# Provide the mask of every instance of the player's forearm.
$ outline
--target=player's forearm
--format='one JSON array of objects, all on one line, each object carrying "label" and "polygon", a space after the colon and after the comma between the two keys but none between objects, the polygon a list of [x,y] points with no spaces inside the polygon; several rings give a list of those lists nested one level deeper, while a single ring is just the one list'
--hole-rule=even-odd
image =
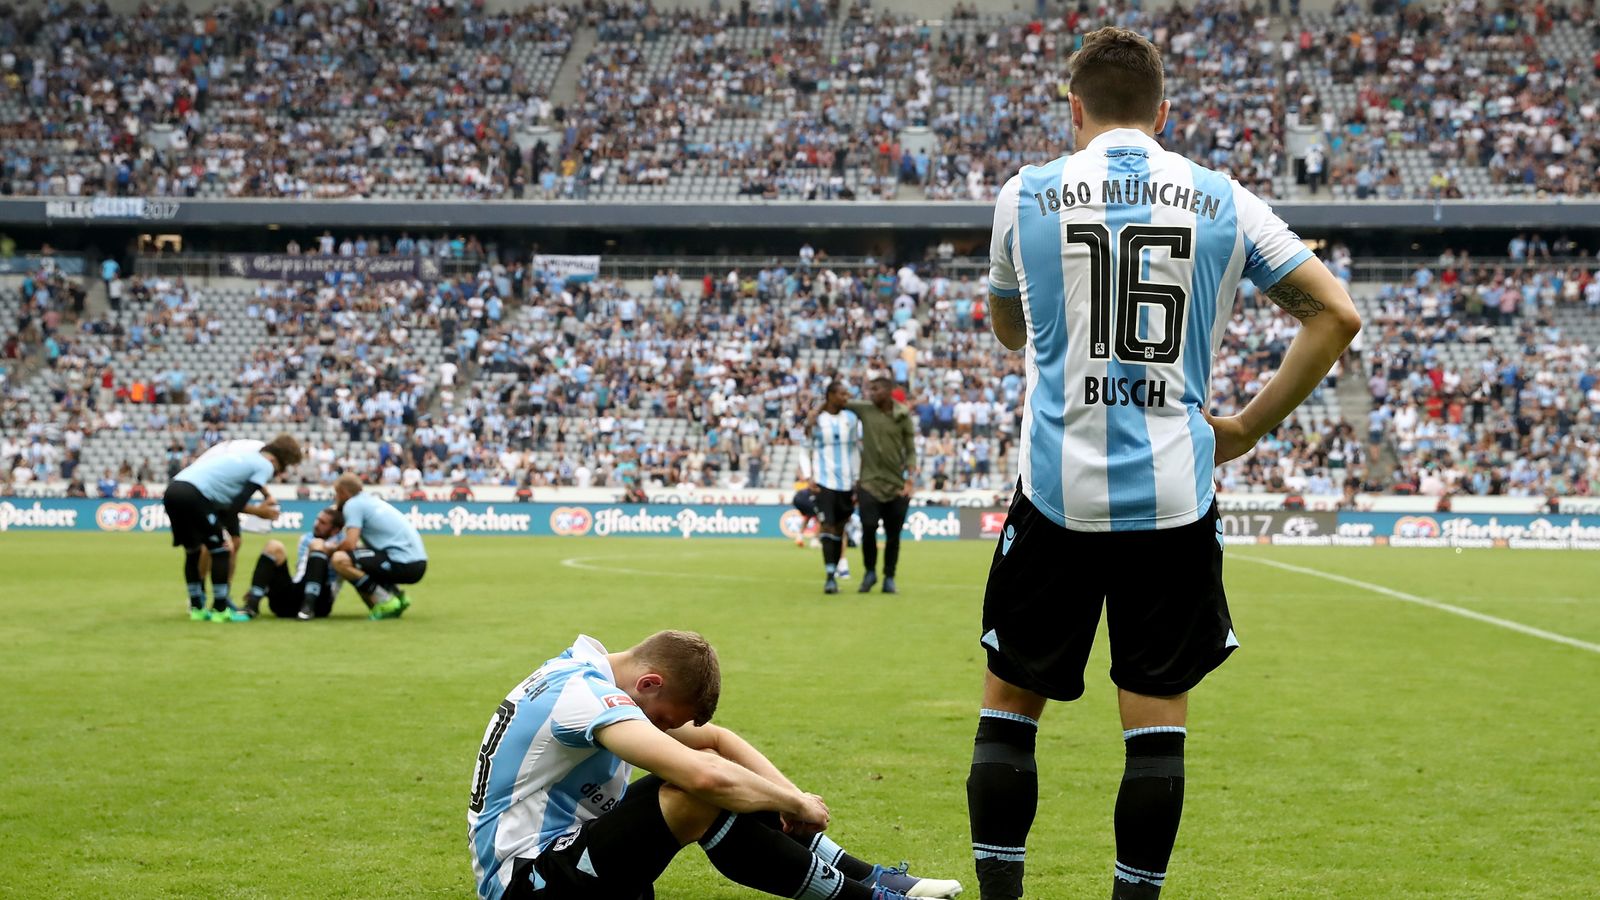
[{"label": "player's forearm", "polygon": [[707,762],[708,770],[696,784],[680,786],[714,806],[737,813],[773,811],[788,815],[799,812],[804,808],[804,795],[795,787],[770,780],[742,765],[717,755],[708,755]]},{"label": "player's forearm", "polygon": [[1249,435],[1258,439],[1288,417],[1311,393],[1325,377],[1348,346],[1360,327],[1359,318],[1352,313],[1328,314],[1328,310],[1318,309],[1301,316],[1304,326],[1294,339],[1278,370],[1239,415]]},{"label": "player's forearm", "polygon": [[714,734],[713,748],[718,755],[747,769],[767,780],[798,792],[798,788],[778,768],[755,747],[736,733],[726,728],[718,728]]}]

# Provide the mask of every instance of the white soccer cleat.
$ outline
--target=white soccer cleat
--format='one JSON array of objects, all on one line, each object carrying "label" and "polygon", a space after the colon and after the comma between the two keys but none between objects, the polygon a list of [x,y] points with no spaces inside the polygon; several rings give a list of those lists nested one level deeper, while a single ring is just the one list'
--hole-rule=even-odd
[{"label": "white soccer cleat", "polygon": [[943,898],[943,900],[952,900],[960,895],[964,891],[960,881],[951,880],[929,879],[925,878],[920,880],[905,894],[909,898]]}]

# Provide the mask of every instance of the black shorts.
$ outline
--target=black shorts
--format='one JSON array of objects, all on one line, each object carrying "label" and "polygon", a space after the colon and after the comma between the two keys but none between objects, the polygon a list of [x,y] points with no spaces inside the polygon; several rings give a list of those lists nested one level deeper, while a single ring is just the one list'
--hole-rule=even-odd
[{"label": "black shorts", "polygon": [[1054,524],[1018,491],[993,558],[984,603],[980,639],[988,653],[988,669],[1002,680],[1055,700],[1074,700],[1084,693],[1083,677],[1104,602],[1111,647],[1111,680],[1125,690],[1149,696],[1172,696],[1192,689],[1237,647],[1222,581],[1223,555],[1216,506],[1193,524],[1166,529],[1116,532],[1079,532]]},{"label": "black shorts", "polygon": [[653,885],[681,847],[661,812],[658,794],[664,783],[658,776],[648,775],[631,784],[616,807],[561,837],[536,858],[515,860],[512,879],[504,895],[505,900],[649,900],[654,896]]},{"label": "black shorts", "polygon": [[824,526],[843,526],[848,522],[854,510],[852,494],[846,491],[836,491],[818,486],[814,493],[814,503],[818,520]]},{"label": "black shorts", "polygon": [[803,490],[794,494],[793,505],[795,509],[808,518],[815,518],[817,514],[814,494],[808,490]]},{"label": "black shorts", "polygon": [[236,548],[239,545],[237,539],[241,536],[240,514],[237,512],[220,512],[219,517],[224,529],[235,539],[234,544]]},{"label": "black shorts", "polygon": [[180,481],[171,481],[164,492],[163,504],[170,522],[173,546],[182,546],[189,550],[204,548],[214,552],[222,549],[226,544],[223,516],[195,485]]},{"label": "black shorts", "polygon": [[[293,579],[286,564],[275,567],[272,579],[269,583],[267,598],[269,608],[274,615],[281,618],[295,618],[301,609],[304,601],[304,583]],[[330,615],[336,592],[325,587],[315,608],[316,617],[326,617]]]},{"label": "black shorts", "polygon": [[363,547],[355,549],[351,554],[353,562],[365,573],[381,584],[398,585],[406,585],[418,583],[424,576],[426,569],[426,560],[411,562],[398,562],[390,560],[384,550]]}]

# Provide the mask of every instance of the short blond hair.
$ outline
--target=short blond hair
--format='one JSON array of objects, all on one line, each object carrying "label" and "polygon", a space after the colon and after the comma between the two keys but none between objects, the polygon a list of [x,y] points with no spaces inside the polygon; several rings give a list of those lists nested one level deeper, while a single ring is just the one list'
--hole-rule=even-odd
[{"label": "short blond hair", "polygon": [[720,667],[716,651],[703,636],[695,632],[675,630],[665,630],[648,637],[629,651],[636,661],[647,669],[663,676],[666,690],[674,696],[692,706],[694,725],[704,725],[713,717],[720,698]]},{"label": "short blond hair", "polygon": [[339,476],[334,483],[334,491],[346,493],[352,496],[359,494],[363,491],[363,484],[359,476],[352,473],[346,473]]}]

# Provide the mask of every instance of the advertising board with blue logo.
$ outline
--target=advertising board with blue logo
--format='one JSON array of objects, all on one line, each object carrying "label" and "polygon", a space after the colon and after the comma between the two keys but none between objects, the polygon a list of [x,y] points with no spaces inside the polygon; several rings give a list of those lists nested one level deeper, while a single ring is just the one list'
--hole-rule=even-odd
[{"label": "advertising board with blue logo", "polygon": [[1335,542],[1348,545],[1385,545],[1397,547],[1431,547],[1600,550],[1600,516],[1506,514],[1501,515],[1437,513],[1415,514],[1340,512],[1337,518]]},{"label": "advertising board with blue logo", "polygon": [[[799,538],[805,522],[799,511],[783,506],[698,506],[595,504],[399,502],[394,505],[425,535],[465,535],[470,534],[577,537],[645,536],[690,538]],[[32,499],[0,498],[0,531],[23,530],[161,532],[170,525],[160,500]],[[910,512],[901,535],[913,541],[957,539],[960,535],[960,518],[954,508],[924,507]],[[325,504],[315,502],[287,501],[272,528],[279,531],[305,530]]]}]

